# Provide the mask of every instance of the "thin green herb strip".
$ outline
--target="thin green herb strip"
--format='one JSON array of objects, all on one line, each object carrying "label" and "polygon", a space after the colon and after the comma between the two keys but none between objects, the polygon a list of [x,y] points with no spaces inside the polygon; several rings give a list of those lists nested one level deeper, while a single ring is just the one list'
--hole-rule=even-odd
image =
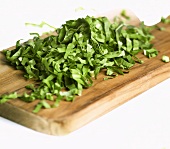
[{"label": "thin green herb strip", "polygon": [[[123,22],[117,21],[110,23],[106,17],[95,18],[87,16],[86,18],[80,18],[76,20],[70,20],[63,24],[61,28],[57,29],[57,36],[52,35],[42,40],[36,33],[34,38],[22,44],[18,40],[16,43],[16,47],[13,51],[7,50],[3,51],[9,63],[17,68],[25,71],[24,77],[28,79],[34,79],[41,83],[37,86],[31,85],[25,87],[32,91],[30,94],[26,93],[19,95],[15,93],[14,97],[29,102],[39,99],[40,103],[35,108],[33,112],[37,112],[42,108],[58,107],[60,100],[73,101],[77,95],[81,95],[83,89],[88,88],[93,85],[92,77],[96,78],[102,69],[106,69],[106,74],[108,77],[103,79],[105,80],[112,78],[118,75],[122,75],[137,63],[144,63],[137,56],[138,53],[144,51],[144,54],[148,57],[154,57],[158,54],[157,50],[153,48],[150,42],[153,38],[153,37],[143,23],[138,27],[128,25]],[[0,98],[0,103],[10,100],[10,96],[2,95]],[[48,105],[47,100],[54,101],[53,105]]]}]

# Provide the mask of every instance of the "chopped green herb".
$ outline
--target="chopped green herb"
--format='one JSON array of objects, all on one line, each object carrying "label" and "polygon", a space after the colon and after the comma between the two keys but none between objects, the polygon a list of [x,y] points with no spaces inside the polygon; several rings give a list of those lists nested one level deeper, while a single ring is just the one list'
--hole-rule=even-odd
[{"label": "chopped green herb", "polygon": [[[137,27],[126,24],[119,20],[112,23],[105,17],[96,18],[87,16],[88,17],[68,21],[56,30],[57,35],[51,35],[43,39],[37,34],[35,34],[33,39],[21,44],[19,39],[16,43],[16,48],[13,50],[6,50],[3,52],[10,63],[18,69],[25,71],[24,77],[28,79],[33,79],[37,81],[37,85],[29,85],[25,87],[31,92],[20,95],[16,93],[12,93],[8,95],[0,95],[0,103],[4,103],[10,99],[18,98],[24,101],[29,102],[40,100],[40,101],[32,112],[37,112],[42,108],[46,108],[57,107],[61,100],[73,101],[77,95],[81,96],[83,89],[91,87],[93,84],[92,77],[96,78],[102,69],[105,69],[107,77],[103,78],[106,80],[128,72],[137,63],[142,63],[144,62],[137,57],[138,52],[143,52],[148,58],[155,57],[159,52],[151,46],[153,46],[150,42],[153,38],[148,29],[143,23]],[[47,100],[53,101],[52,105],[48,104]],[[125,11],[123,11],[122,15],[127,17]],[[40,26],[44,24],[43,22]]]},{"label": "chopped green herb", "polygon": [[31,25],[30,26],[40,27],[41,28],[45,26],[45,25],[55,30],[58,29],[53,26],[45,22],[41,22],[40,24],[30,23],[25,23],[26,27],[27,26]]},{"label": "chopped green herb", "polygon": [[75,10],[75,12],[81,11],[85,9],[84,8],[80,6],[81,7],[77,7]]},{"label": "chopped green herb", "polygon": [[104,77],[103,80],[107,80],[115,78],[112,76],[107,76],[109,77]]},{"label": "chopped green herb", "polygon": [[145,54],[148,58],[155,57],[158,55],[158,51],[154,48],[150,48],[152,49],[148,49],[144,50],[144,56]]},{"label": "chopped green herb", "polygon": [[8,94],[5,94],[1,96],[0,97],[0,104],[7,102],[9,100],[18,98],[18,96],[16,92]]},{"label": "chopped green herb", "polygon": [[170,62],[170,58],[168,56],[164,55],[162,57],[162,61],[167,63]]},{"label": "chopped green herb", "polygon": [[162,17],[161,18],[161,22],[166,24],[170,23],[170,19]]},{"label": "chopped green herb", "polygon": [[153,29],[157,29],[161,31],[163,31],[167,29],[165,27],[157,26],[159,25],[154,25],[149,28]]},{"label": "chopped green herb", "polygon": [[128,20],[130,20],[130,17],[127,15],[126,10],[122,10],[121,12],[121,16]]},{"label": "chopped green herb", "polygon": [[52,107],[44,100],[41,100],[36,106],[34,110],[33,111],[34,113],[38,113],[41,109],[41,108],[45,108],[48,109]]},{"label": "chopped green herb", "polygon": [[159,29],[160,31],[164,31],[165,29],[165,27],[160,27]]}]

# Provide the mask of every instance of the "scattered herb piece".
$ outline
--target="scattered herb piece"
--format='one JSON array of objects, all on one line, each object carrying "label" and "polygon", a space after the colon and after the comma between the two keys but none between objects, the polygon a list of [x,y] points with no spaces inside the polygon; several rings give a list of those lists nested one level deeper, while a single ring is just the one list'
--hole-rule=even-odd
[{"label": "scattered herb piece", "polygon": [[165,27],[159,27],[159,30],[162,31],[166,30]]},{"label": "scattered herb piece", "polygon": [[38,113],[42,108],[48,109],[52,107],[44,100],[41,100],[36,106],[34,110],[33,111],[34,113]]},{"label": "scattered herb piece", "polygon": [[75,10],[75,12],[81,11],[85,9],[84,8],[80,6],[81,7],[77,7]]},{"label": "scattered herb piece", "polygon": [[7,94],[0,96],[0,104],[7,102],[9,100],[18,98],[18,96],[16,92],[8,94]]},{"label": "scattered herb piece", "polygon": [[166,24],[170,23],[170,19],[162,17],[161,18],[161,22]]},{"label": "scattered herb piece", "polygon": [[162,57],[162,61],[167,63],[170,62],[170,58],[168,56],[164,55]]},{"label": "scattered herb piece", "polygon": [[157,24],[150,27],[151,30],[156,29],[160,30],[161,31],[165,31],[167,29],[164,27],[158,26]]},{"label": "scattered herb piece", "polygon": [[55,30],[57,29],[57,28],[45,22],[41,22],[40,24],[30,23],[25,23],[26,26],[31,25],[29,26],[40,27],[41,28],[45,26],[45,25]]},{"label": "scattered herb piece", "polygon": [[144,50],[144,55],[148,57],[149,58],[156,57],[158,55],[158,51],[154,48],[150,48],[152,49],[148,49]]},{"label": "scattered herb piece", "polygon": [[107,80],[112,79],[115,77],[113,76],[106,76],[108,77],[104,77],[103,80]]},{"label": "scattered herb piece", "polygon": [[121,16],[128,20],[130,20],[130,17],[127,15],[126,10],[122,10],[121,12]]}]

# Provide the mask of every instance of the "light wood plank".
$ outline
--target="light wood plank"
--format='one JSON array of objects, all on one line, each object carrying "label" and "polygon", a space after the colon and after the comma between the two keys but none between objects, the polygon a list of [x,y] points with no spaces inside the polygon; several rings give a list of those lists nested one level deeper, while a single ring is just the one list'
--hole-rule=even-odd
[{"label": "light wood plank", "polygon": [[[68,102],[62,101],[58,108],[49,109],[45,109],[36,114],[32,113],[32,111],[37,101],[30,103],[26,103],[17,99],[8,102],[0,106],[0,115],[15,122],[37,131],[48,134],[53,135],[63,135],[71,132],[83,126],[93,120],[103,115],[133,98],[134,97],[156,85],[166,79],[170,77],[170,63],[165,63],[160,60],[163,54],[170,56],[170,26],[159,23],[159,25],[167,27],[165,31],[154,30],[152,34],[156,37],[153,42],[156,48],[160,51],[158,56],[154,58],[149,59],[140,53],[139,57],[146,63],[142,64],[137,64],[131,69],[130,73],[123,76],[119,76],[111,80],[103,81],[104,71],[99,74],[97,80],[94,80],[94,85],[90,88],[84,90],[82,96],[76,98],[74,102]],[[15,69],[8,65],[2,53],[0,53],[0,95],[11,92],[15,91],[24,92],[24,86],[31,83],[31,81],[26,81],[22,76],[24,72]],[[135,17],[133,17],[133,24],[138,24],[139,20]]]}]

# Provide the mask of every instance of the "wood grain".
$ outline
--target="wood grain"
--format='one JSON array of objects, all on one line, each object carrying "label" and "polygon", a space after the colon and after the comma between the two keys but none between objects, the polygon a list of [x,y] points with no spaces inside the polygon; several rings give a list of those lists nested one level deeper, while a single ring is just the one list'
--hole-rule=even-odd
[{"label": "wood grain", "polygon": [[[34,107],[38,101],[30,103],[26,103],[17,99],[8,102],[4,104],[0,105],[0,115],[15,122],[37,131],[48,134],[53,135],[62,135],[67,134],[77,129],[108,112],[121,105],[134,97],[156,85],[166,79],[170,77],[170,63],[165,63],[161,61],[162,55],[166,55],[170,56],[170,25],[163,24],[159,23],[158,25],[163,26],[167,29],[164,31],[154,30],[152,34],[156,37],[153,42],[155,48],[159,49],[159,54],[157,57],[149,59],[140,53],[139,58],[143,59],[145,64],[137,64],[131,69],[130,73],[123,76],[119,76],[111,80],[103,81],[103,78],[105,73],[103,70],[98,76],[97,80],[94,80],[94,85],[90,88],[84,90],[82,96],[76,98],[74,102],[61,101],[59,108],[47,109],[42,110],[37,114],[31,113]],[[8,65],[3,54],[0,52],[0,95],[7,93],[16,91],[19,92],[23,92],[25,85],[32,83],[26,80],[22,77],[24,72],[15,69]],[[139,21],[136,17],[133,20],[133,24],[139,23]]]}]

